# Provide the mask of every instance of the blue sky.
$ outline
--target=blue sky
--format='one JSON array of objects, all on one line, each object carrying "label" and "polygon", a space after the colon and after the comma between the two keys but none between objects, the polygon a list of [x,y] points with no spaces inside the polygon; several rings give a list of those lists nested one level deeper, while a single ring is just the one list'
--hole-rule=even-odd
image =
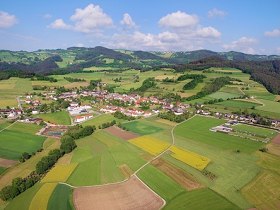
[{"label": "blue sky", "polygon": [[94,47],[99,45],[116,49],[148,50],[155,51],[185,51],[201,49],[207,49],[217,51],[238,51],[255,54],[280,54],[280,0],[176,0],[104,0],[100,1],[76,0],[43,1],[33,0],[24,1],[18,0],[2,0],[0,4],[0,49],[19,50],[29,50],[63,48],[74,46]]}]

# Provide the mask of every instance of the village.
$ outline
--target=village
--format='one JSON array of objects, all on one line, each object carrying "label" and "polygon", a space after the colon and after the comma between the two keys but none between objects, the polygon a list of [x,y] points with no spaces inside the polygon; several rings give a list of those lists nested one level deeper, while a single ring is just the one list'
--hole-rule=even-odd
[{"label": "village", "polygon": [[[169,112],[174,114],[174,116],[179,116],[185,113],[195,114],[220,118],[230,121],[234,121],[247,124],[261,124],[258,117],[250,115],[241,115],[230,113],[211,112],[204,108],[203,104],[190,105],[180,102],[176,102],[169,99],[160,99],[156,96],[144,97],[137,94],[131,94],[111,93],[106,90],[85,90],[83,91],[69,91],[58,94],[54,91],[50,91],[42,93],[42,98],[47,101],[54,102],[60,101],[67,102],[67,107],[64,109],[68,112],[73,124],[79,124],[91,119],[95,116],[105,113],[113,114],[117,111],[128,117],[140,118],[144,118],[157,115],[163,112]],[[18,108],[13,108],[7,107],[7,109],[0,109],[0,117],[14,120],[18,119],[23,122],[40,124],[43,120],[35,116],[41,113],[40,108],[47,105],[42,103],[38,97],[28,94],[28,95],[19,97],[19,103]],[[265,119],[267,123],[266,126],[271,128],[280,129],[280,120]],[[83,98],[91,99],[89,103],[84,103]],[[229,129],[217,129],[220,131],[228,133]],[[25,113],[29,110],[29,114]]]}]

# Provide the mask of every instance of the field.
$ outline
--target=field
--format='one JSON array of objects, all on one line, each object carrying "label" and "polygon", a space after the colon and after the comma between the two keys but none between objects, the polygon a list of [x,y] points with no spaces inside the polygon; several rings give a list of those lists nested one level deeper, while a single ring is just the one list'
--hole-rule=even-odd
[{"label": "field", "polygon": [[55,183],[47,183],[43,185],[35,195],[33,198],[29,207],[29,210],[47,209],[48,203],[48,201],[57,184]]},{"label": "field", "polygon": [[62,210],[74,210],[74,205],[72,199],[72,197],[73,189],[66,185],[60,184],[58,184],[54,190],[48,202],[47,210],[53,210],[57,209]]},{"label": "field", "polygon": [[[122,174],[121,165],[127,165],[130,170],[134,171],[138,169],[141,165],[145,163],[141,156],[142,155],[141,150],[127,142],[112,135],[104,131],[98,131],[92,136],[87,137],[77,142],[78,148],[74,152],[71,162],[74,163],[78,163],[78,165],[68,180],[70,184],[78,186],[91,185],[97,184],[110,183],[123,180],[127,174]],[[89,176],[83,176],[86,172]]]},{"label": "field", "polygon": [[193,152],[191,152],[175,146],[172,146],[170,149],[171,153],[172,152],[171,156],[199,170],[203,170],[209,163],[210,161],[211,160],[206,157],[204,157]]},{"label": "field", "polygon": [[231,210],[240,209],[240,208],[226,200],[226,199],[220,196],[216,193],[213,191],[209,189],[200,189],[189,192],[185,192],[179,195],[162,209],[167,210],[172,210],[174,209],[179,210],[190,209],[194,210],[207,209],[224,210],[226,209]]},{"label": "field", "polygon": [[[133,176],[127,181],[120,183],[110,185],[102,186],[84,187],[78,188],[74,190],[74,204],[77,210],[84,209],[82,210],[93,209],[97,210],[102,209],[126,209],[130,210],[137,209],[144,209],[155,210],[159,209],[164,205],[164,201],[157,195],[155,194],[146,186],[135,176]],[[91,204],[94,203],[94,206]]]},{"label": "field", "polygon": [[17,160],[21,155],[24,152],[32,153],[37,151],[37,149],[41,148],[45,139],[45,137],[35,135],[35,132],[39,130],[41,127],[36,125],[30,124],[18,123],[16,123],[4,130],[0,133],[0,157],[4,158],[9,159]]},{"label": "field", "polygon": [[65,111],[58,111],[60,112],[49,113],[36,115],[36,117],[42,118],[43,120],[53,124],[64,125],[70,125],[71,123],[70,118],[67,112]]},{"label": "field", "polygon": [[265,129],[266,128],[257,127],[243,124],[239,124],[235,126],[234,125],[233,129],[239,132],[243,132],[247,133],[264,138],[268,138],[271,139],[278,134],[277,133],[277,132],[273,130]]},{"label": "field", "polygon": [[123,124],[124,127],[130,131],[137,133],[141,135],[145,135],[155,133],[160,131],[163,130],[159,127],[154,126],[150,123],[146,121],[132,121],[134,122],[130,122]]},{"label": "field", "polygon": [[143,137],[134,138],[136,139],[129,140],[129,142],[136,146],[153,155],[157,155],[159,154],[168,148],[170,145],[158,139],[148,136],[141,136]]},{"label": "field", "polygon": [[128,140],[138,137],[138,135],[134,133],[128,131],[122,130],[122,129],[115,126],[111,126],[113,127],[106,128],[105,130],[114,136],[118,137],[119,138],[126,140]]},{"label": "field", "polygon": [[122,122],[123,120],[118,119],[113,116],[114,115],[108,114],[102,114],[98,116],[83,123],[81,124],[85,126],[87,125],[96,126],[97,128],[104,123],[110,122],[114,120],[116,120],[116,122]]},{"label": "field", "polygon": [[69,165],[57,165],[51,170],[48,173],[41,181],[42,183],[53,182],[62,182],[66,181],[71,174],[74,170],[76,168],[77,164],[71,164]]}]

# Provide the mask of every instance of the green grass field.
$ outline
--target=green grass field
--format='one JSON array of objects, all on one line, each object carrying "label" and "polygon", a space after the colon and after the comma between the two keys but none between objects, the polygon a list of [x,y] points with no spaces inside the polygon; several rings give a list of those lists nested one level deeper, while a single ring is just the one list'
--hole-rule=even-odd
[{"label": "green grass field", "polygon": [[68,112],[64,111],[58,111],[60,112],[49,113],[36,115],[36,117],[42,118],[45,121],[56,124],[63,125],[70,125],[71,123],[71,122]]},{"label": "green grass field", "polygon": [[153,125],[147,121],[132,121],[134,122],[124,123],[123,126],[130,131],[137,133],[141,135],[145,135],[154,133],[158,132],[162,130],[162,128],[158,127],[157,127],[154,125]]},{"label": "green grass field", "polygon": [[250,153],[255,151],[263,145],[262,143],[251,142],[250,140],[245,140],[241,138],[233,136],[228,135],[223,133],[213,132],[208,129],[222,124],[226,121],[219,119],[199,116],[195,116],[194,118],[176,127],[175,132],[176,135],[184,137],[184,138],[193,140],[219,148],[225,150],[229,150],[234,151],[239,149],[243,152]]},{"label": "green grass field", "polygon": [[148,165],[136,175],[143,181],[153,190],[158,194],[164,199],[168,202],[167,203],[173,199],[177,196],[185,191],[183,187],[182,187],[172,179],[159,170],[153,166],[152,165]]},{"label": "green grass field", "polygon": [[83,123],[81,124],[84,125],[89,125],[93,126],[93,125],[97,127],[98,129],[98,126],[103,124],[104,123],[110,122],[114,120],[117,122],[122,122],[123,120],[115,118],[112,114],[102,114],[98,116]]},{"label": "green grass field", "polygon": [[186,192],[182,193],[177,196],[162,209],[167,210],[174,210],[172,209],[181,210],[189,209],[196,210],[206,209],[225,210],[230,210],[241,209],[235,205],[227,200],[223,197],[211,190],[207,188],[206,189],[202,189],[194,190],[190,192]]},{"label": "green grass field", "polygon": [[29,210],[29,207],[33,198],[37,192],[38,192],[42,185],[42,184],[39,183],[30,188],[15,198],[9,203],[5,209],[8,210],[20,210],[18,209],[25,210]]},{"label": "green grass field", "polygon": [[39,130],[42,127],[32,124],[16,123],[7,129],[1,132],[0,135],[0,157],[4,158],[17,160],[21,155],[24,151],[30,153],[35,152],[40,148],[41,148],[46,138],[44,137],[35,135],[35,132]]},{"label": "green grass field", "polygon": [[258,100],[264,104],[264,106],[260,106],[256,108],[256,109],[264,111],[272,112],[277,113],[279,114],[280,112],[280,103],[278,102],[268,100],[260,99]]},{"label": "green grass field", "polygon": [[73,190],[68,186],[60,184],[58,185],[57,185],[49,200],[47,210],[57,210],[55,209],[64,210],[72,210],[76,209],[74,207],[72,195]]},{"label": "green grass field", "polygon": [[[104,131],[99,131],[90,136],[77,141],[78,148],[74,151],[73,156],[71,161],[74,163],[79,163],[75,170],[70,177],[67,182],[71,184],[79,186],[99,184],[110,183],[123,180],[125,177],[120,168],[120,166],[125,165],[133,171],[137,170],[137,169],[146,162],[140,157],[144,152],[132,145],[127,142],[117,138]],[[89,176],[84,176],[85,172]]]},{"label": "green grass field", "polygon": [[246,108],[248,109],[249,108],[261,106],[260,104],[256,103],[249,102],[236,100],[228,100],[224,101],[216,104],[221,105],[225,107],[241,108],[247,109]]}]

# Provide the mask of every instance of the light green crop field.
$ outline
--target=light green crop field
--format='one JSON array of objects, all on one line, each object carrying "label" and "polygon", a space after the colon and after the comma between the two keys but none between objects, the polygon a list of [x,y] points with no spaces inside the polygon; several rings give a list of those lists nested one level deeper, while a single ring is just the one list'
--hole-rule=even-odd
[{"label": "light green crop field", "polygon": [[115,120],[116,122],[120,122],[124,121],[122,119],[118,119],[116,118],[111,114],[102,114],[89,120],[81,124],[85,126],[89,125],[91,126],[95,125],[98,129],[98,126],[102,125],[103,123],[107,123],[112,121]]},{"label": "light green crop field", "polygon": [[249,108],[249,109],[253,107],[261,106],[260,104],[251,102],[236,100],[228,100],[224,101],[216,104],[221,105],[225,107],[241,108],[245,109],[248,108]]},{"label": "light green crop field", "polygon": [[33,198],[39,190],[41,188],[42,184],[39,183],[30,188],[15,198],[9,203],[5,209],[8,210],[20,210],[18,209],[25,210],[29,210],[29,207]]},{"label": "light green crop field", "polygon": [[164,199],[168,202],[167,203],[173,199],[177,196],[185,191],[183,187],[182,187],[172,179],[161,171],[151,165],[148,165],[138,173],[137,174],[139,178],[143,181],[153,190],[158,194]]},{"label": "light green crop field", "polygon": [[280,102],[271,101],[269,100],[260,99],[258,100],[264,104],[264,106],[262,106],[256,107],[256,109],[264,111],[272,112],[277,113],[279,114],[280,112]]},{"label": "light green crop field", "polygon": [[32,91],[32,87],[31,84],[30,79],[15,78],[14,77],[7,80],[1,80],[0,83],[0,108],[4,108],[7,106],[13,107],[17,107],[18,105],[16,98],[17,96],[24,95],[24,94],[29,92]]},{"label": "light green crop field", "polygon": [[65,125],[70,125],[71,123],[71,122],[68,112],[64,111],[60,111],[58,112],[42,114],[39,114],[35,116],[43,119],[43,120],[54,124]]},{"label": "light green crop field", "polygon": [[185,137],[186,139],[190,139],[195,140],[202,143],[211,145],[221,149],[227,150],[231,150],[233,151],[240,148],[243,152],[250,153],[255,151],[264,144],[253,142],[249,140],[245,140],[241,138],[222,133],[217,132],[213,132],[208,129],[222,124],[226,121],[219,119],[212,118],[208,117],[196,116],[190,120],[185,123],[178,125],[175,130],[175,134],[179,136]]},{"label": "light green crop field", "polygon": [[0,135],[0,157],[17,160],[21,155],[24,151],[30,153],[35,152],[40,148],[41,148],[46,138],[44,137],[35,135],[35,132],[39,130],[41,128],[40,126],[20,123],[16,123],[7,129],[1,132]]},{"label": "light green crop field", "polygon": [[172,200],[162,209],[167,210],[174,210],[172,209],[181,210],[189,209],[196,210],[207,209],[224,210],[226,209],[231,210],[240,209],[240,208],[227,200],[223,197],[211,190],[207,188],[205,189],[200,189],[182,193],[177,196]]},{"label": "light green crop field", "polygon": [[[79,186],[88,185],[110,183],[123,180],[125,177],[120,168],[120,166],[125,165],[129,167],[131,171],[135,171],[142,165],[145,163],[141,156],[144,152],[132,145],[127,142],[120,139],[104,131],[99,131],[90,136],[77,141],[78,148],[74,151],[72,159],[72,163],[79,163],[75,170],[70,177],[67,182],[71,184]],[[89,176],[84,176],[85,172]]]},{"label": "light green crop field", "polygon": [[125,123],[122,125],[130,131],[137,133],[141,135],[145,135],[154,133],[164,130],[160,127],[156,127],[158,126],[153,125],[147,121],[135,121],[131,122]]},{"label": "light green crop field", "polygon": [[[181,147],[197,153],[211,159],[211,162],[206,169],[206,170],[211,172],[215,177],[213,181],[195,170],[176,160],[168,155],[165,155],[165,159],[183,169],[194,175],[199,181],[226,198],[241,208],[249,208],[253,205],[249,203],[240,192],[241,189],[252,180],[260,172],[260,166],[257,165],[258,158],[252,154],[264,145],[263,143],[247,140],[237,137],[227,135],[227,134],[212,132],[208,129],[214,126],[220,125],[225,121],[206,117],[197,116],[192,119],[178,126],[175,130],[175,144]],[[239,153],[235,152],[239,149]]]},{"label": "light green crop field", "polygon": [[60,184],[58,184],[55,189],[50,198],[48,202],[48,206],[47,209],[49,210],[53,210],[57,209],[62,210],[72,210],[76,209],[74,207],[72,193],[73,195],[73,189],[68,186]]}]

